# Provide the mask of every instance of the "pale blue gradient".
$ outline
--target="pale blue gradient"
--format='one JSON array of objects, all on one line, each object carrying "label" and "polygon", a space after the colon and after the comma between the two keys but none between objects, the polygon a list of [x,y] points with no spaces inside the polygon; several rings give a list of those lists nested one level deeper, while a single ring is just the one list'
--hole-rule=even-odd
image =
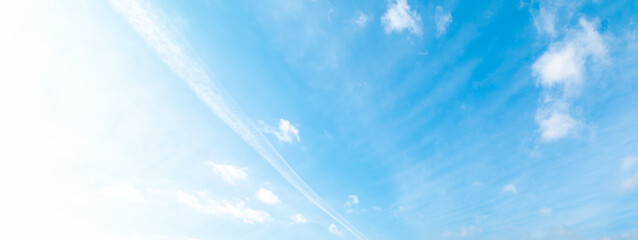
[{"label": "pale blue gradient", "polygon": [[[396,1],[267,0],[263,1],[43,1],[1,3],[0,110],[0,186],[3,192],[0,204],[1,239],[534,239],[638,239],[638,21],[637,1],[406,1],[420,31],[401,30],[387,31],[383,17]],[[567,98],[560,88],[546,88],[533,66],[543,54],[582,31],[581,21],[591,23],[607,51],[598,59],[583,57],[580,83]],[[546,140],[536,114],[548,106],[547,96],[567,102],[570,116],[577,122],[566,135]],[[213,169],[211,162],[240,168],[247,176],[230,182]],[[290,122],[300,135],[287,140],[277,138],[281,118]],[[437,31],[437,10],[452,16],[445,32]],[[273,204],[260,200],[256,193],[262,189],[272,191],[280,201]],[[135,4],[148,11],[142,15],[116,7],[114,3]],[[152,16],[148,23],[136,25],[134,16]],[[180,193],[195,197],[199,203],[185,201]],[[306,221],[295,222],[294,215],[301,214]],[[145,32],[151,26],[162,31]]]}]

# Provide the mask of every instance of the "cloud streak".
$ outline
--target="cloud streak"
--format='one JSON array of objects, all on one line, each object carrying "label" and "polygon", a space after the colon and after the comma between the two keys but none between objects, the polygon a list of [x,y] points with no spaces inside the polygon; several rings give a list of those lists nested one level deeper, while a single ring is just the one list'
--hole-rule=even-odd
[{"label": "cloud streak", "polygon": [[110,2],[115,11],[122,15],[132,27],[146,43],[171,70],[181,78],[212,111],[240,137],[257,152],[292,185],[310,201],[352,234],[358,239],[368,239],[360,232],[346,219],[333,209],[303,181],[267,139],[251,119],[244,115],[231,98],[213,81],[197,58],[177,31],[171,28],[168,20],[155,13],[153,9],[147,2],[139,0],[111,0]]}]

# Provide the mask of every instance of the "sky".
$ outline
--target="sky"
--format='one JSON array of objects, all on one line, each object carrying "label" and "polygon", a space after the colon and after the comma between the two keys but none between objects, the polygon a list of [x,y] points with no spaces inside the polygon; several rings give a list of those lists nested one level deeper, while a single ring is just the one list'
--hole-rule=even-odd
[{"label": "sky", "polygon": [[192,1],[99,0],[95,1],[61,0],[7,1],[0,3],[0,184],[0,239],[206,240],[211,239],[505,239],[638,240],[638,19],[638,1],[568,1],[427,1],[405,0],[351,1],[304,0]]}]

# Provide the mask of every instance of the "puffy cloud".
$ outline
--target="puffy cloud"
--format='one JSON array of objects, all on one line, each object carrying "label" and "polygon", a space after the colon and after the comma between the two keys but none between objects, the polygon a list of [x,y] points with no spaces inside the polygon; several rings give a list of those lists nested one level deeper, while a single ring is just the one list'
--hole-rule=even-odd
[{"label": "puffy cloud", "polygon": [[414,11],[410,9],[412,8],[408,5],[407,0],[397,0],[394,4],[390,4],[390,5],[384,15],[382,16],[381,21],[385,31],[387,35],[392,32],[401,32],[407,30],[412,33],[419,36],[422,34],[421,23],[421,19],[419,15]]},{"label": "puffy cloud", "polygon": [[603,37],[596,31],[594,23],[589,22],[582,17],[579,21],[580,29],[570,30],[564,40],[551,44],[548,48],[534,63],[532,67],[533,73],[543,90],[542,102],[536,114],[536,120],[539,125],[542,139],[546,141],[556,140],[567,136],[576,129],[578,121],[571,116],[569,106],[570,99],[578,95],[579,89],[583,82],[587,70],[587,66],[593,63],[604,62],[607,55],[607,49]]},{"label": "puffy cloud", "polygon": [[230,184],[235,184],[241,182],[248,182],[248,176],[244,170],[235,166],[226,164],[218,164],[213,162],[209,162],[208,165],[212,166],[212,171],[216,174],[220,176],[224,181]]},{"label": "puffy cloud", "polygon": [[343,233],[339,230],[335,224],[330,224],[329,227],[329,232],[338,236],[342,238],[344,237]]},{"label": "puffy cloud", "polygon": [[300,141],[299,132],[299,130],[287,120],[283,119],[280,119],[279,124],[278,130],[275,130],[268,126],[263,123],[261,124],[264,125],[265,131],[270,133],[274,135],[281,142],[291,143],[294,141]]},{"label": "puffy cloud", "polygon": [[450,12],[444,10],[441,6],[437,6],[435,12],[435,16],[434,16],[436,24],[437,36],[441,36],[445,34],[446,33],[449,26],[452,21],[452,17]]},{"label": "puffy cloud", "polygon": [[539,77],[540,82],[543,87],[552,87],[559,84],[572,85],[581,81],[584,61],[578,54],[574,46],[570,44],[565,46],[553,47],[547,51],[534,63],[533,68],[534,73]]},{"label": "puffy cloud", "polygon": [[145,202],[145,200],[143,196],[138,190],[131,186],[125,184],[121,184],[121,185],[114,187],[108,187],[104,188],[104,192],[111,197],[121,200],[139,203],[144,202]]},{"label": "puffy cloud", "polygon": [[259,200],[267,204],[273,205],[281,203],[281,202],[277,196],[271,191],[266,189],[261,188],[255,195]]},{"label": "puffy cloud", "polygon": [[292,222],[296,224],[303,224],[307,223],[308,220],[302,214],[298,213],[292,216],[291,217]]},{"label": "puffy cloud", "polygon": [[572,34],[563,41],[552,44],[537,60],[533,65],[533,72],[538,78],[539,82],[543,87],[548,88],[559,86],[563,86],[563,91],[568,93],[580,84],[582,79],[586,64],[588,59],[600,61],[606,57],[607,51],[603,38],[596,30],[594,24],[587,21],[582,18],[579,21],[581,29],[571,33]]},{"label": "puffy cloud", "polygon": [[177,201],[202,212],[217,216],[227,216],[240,219],[246,223],[256,223],[254,222],[262,223],[270,219],[270,216],[267,212],[259,210],[255,210],[244,206],[244,202],[239,200],[235,201],[230,201],[226,200],[218,201],[206,199],[201,203],[199,198],[179,190],[176,194]]},{"label": "puffy cloud", "polygon": [[513,184],[508,184],[504,186],[502,190],[504,192],[517,193],[517,190],[515,185]]},{"label": "puffy cloud", "polygon": [[578,123],[567,113],[554,110],[552,112],[546,113],[539,111],[536,117],[540,127],[542,139],[549,141],[565,137]]}]

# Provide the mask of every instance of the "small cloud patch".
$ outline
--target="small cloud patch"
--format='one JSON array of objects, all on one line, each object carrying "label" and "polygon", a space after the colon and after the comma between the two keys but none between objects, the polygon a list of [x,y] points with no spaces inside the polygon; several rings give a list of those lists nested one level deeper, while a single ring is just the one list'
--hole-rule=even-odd
[{"label": "small cloud patch", "polygon": [[262,122],[262,125],[264,125],[264,130],[269,133],[273,134],[279,141],[280,142],[290,143],[295,142],[295,141],[300,142],[299,130],[287,120],[283,119],[280,119],[279,124],[278,130],[272,128],[272,127],[268,126]]},{"label": "small cloud patch", "polygon": [[355,21],[354,21],[356,25],[360,28],[364,28],[366,27],[368,22],[369,22],[369,16],[362,12],[359,12],[357,17]]},{"label": "small cloud patch", "polygon": [[240,182],[248,182],[248,176],[244,170],[235,166],[226,164],[219,164],[212,162],[206,163],[211,166],[213,172],[219,176],[226,182],[230,184],[236,184]]},{"label": "small cloud patch", "polygon": [[297,213],[291,217],[292,223],[297,224],[303,224],[307,223],[308,220],[305,217],[305,216],[299,213]]},{"label": "small cloud patch", "polygon": [[450,12],[449,11],[445,11],[441,6],[437,6],[435,12],[435,17],[437,36],[441,36],[445,34],[447,31],[449,26],[452,21],[452,17]]},{"label": "small cloud patch", "polygon": [[264,203],[271,205],[275,205],[281,203],[281,202],[277,196],[271,191],[263,188],[261,188],[255,195],[257,198],[258,199]]},{"label": "small cloud patch", "polygon": [[508,184],[504,186],[502,190],[503,192],[516,193],[517,193],[517,189],[515,185],[513,184]]},{"label": "small cloud patch", "polygon": [[408,5],[407,0],[397,0],[396,2],[390,5],[384,15],[382,16],[381,21],[384,28],[386,34],[394,32],[401,32],[407,30],[412,33],[418,36],[422,36],[421,21],[421,17]]},{"label": "small cloud patch", "polygon": [[330,224],[329,227],[329,232],[333,234],[342,238],[344,237],[343,233],[339,230],[335,224]]}]

